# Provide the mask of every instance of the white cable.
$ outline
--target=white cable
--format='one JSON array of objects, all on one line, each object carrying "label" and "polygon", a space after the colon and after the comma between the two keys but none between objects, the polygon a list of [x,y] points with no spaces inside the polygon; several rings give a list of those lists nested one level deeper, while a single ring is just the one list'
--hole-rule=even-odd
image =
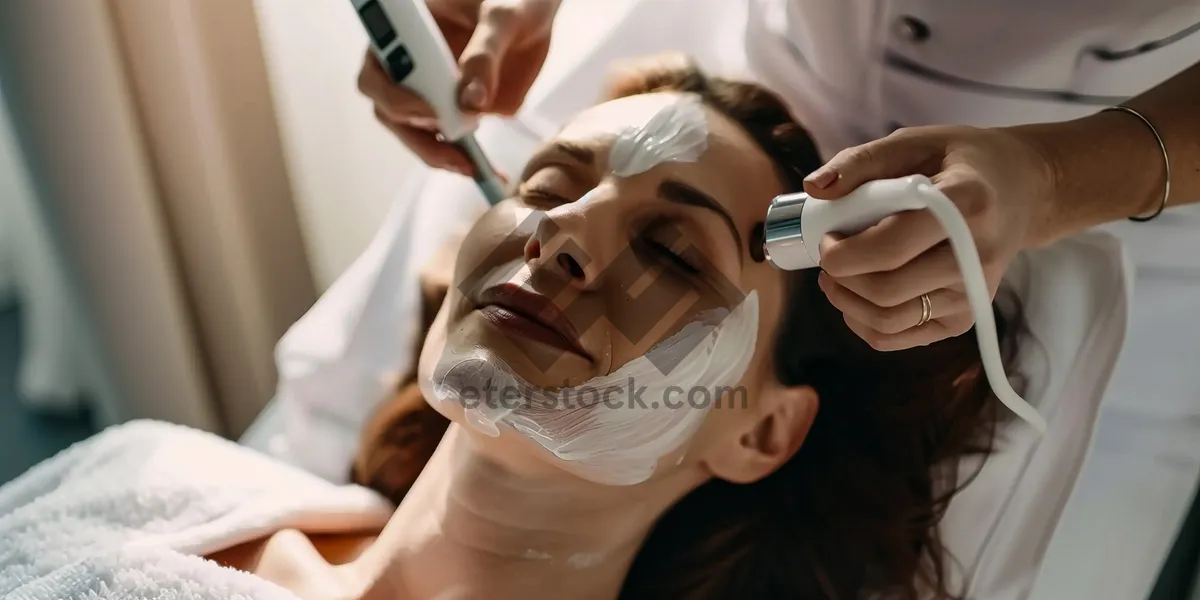
[{"label": "white cable", "polygon": [[972,233],[964,218],[949,198],[939,194],[921,194],[921,202],[937,219],[946,231],[955,257],[963,277],[965,290],[975,321],[976,336],[984,369],[992,389],[1000,401],[1021,418],[1028,422],[1040,433],[1045,433],[1047,424],[1043,416],[1013,389],[1004,370],[989,290]]}]

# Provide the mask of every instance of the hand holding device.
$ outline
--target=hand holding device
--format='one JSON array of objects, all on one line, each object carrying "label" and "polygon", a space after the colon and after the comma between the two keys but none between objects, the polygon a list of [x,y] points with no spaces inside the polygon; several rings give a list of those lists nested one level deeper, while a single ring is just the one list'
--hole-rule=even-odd
[{"label": "hand holding device", "polygon": [[[393,73],[406,68],[402,59],[397,66],[388,65],[387,55],[378,50],[379,42],[367,54],[358,81],[359,89],[373,101],[377,118],[430,166],[475,176],[475,169],[466,153],[447,141],[454,132],[441,131],[440,115],[434,104],[457,108],[456,112],[469,118],[484,113],[511,115],[518,110],[544,62],[549,46],[551,26],[561,0],[429,0],[427,4],[433,31],[440,31],[460,74],[440,98],[431,101],[409,81],[396,86]],[[391,0],[372,3],[365,0],[352,0],[369,32],[374,22],[382,40],[387,40],[388,25],[396,19],[385,12]],[[411,12],[421,0],[404,0],[409,6],[399,5],[393,12]],[[381,12],[390,18],[385,22],[377,19]]]},{"label": "hand holding device", "polygon": [[[965,127],[922,127],[900,130],[887,137],[843,151],[807,179],[805,189],[812,197],[840,202],[865,182],[918,174],[928,176],[936,188],[950,200],[966,220],[979,251],[989,291],[994,295],[1006,270],[1021,248],[1050,242],[1062,234],[1048,214],[1054,198],[1051,163],[1035,144],[1022,136],[1021,129],[980,129]],[[850,328],[878,349],[898,350],[928,344],[966,332],[974,322],[963,285],[963,278],[943,226],[928,210],[896,214],[864,232],[847,237],[831,236],[821,243],[822,283],[831,302],[842,311]],[[922,294],[932,299],[932,320],[921,328],[910,327],[922,312]]]},{"label": "hand holding device", "polygon": [[[942,239],[949,239],[950,267],[961,273],[967,313],[975,327],[983,365],[990,384],[998,399],[1040,432],[1045,432],[1046,423],[1043,417],[1013,390],[1004,370],[991,302],[998,286],[988,280],[969,224],[955,204],[926,176],[915,175],[902,178],[867,181],[838,200],[823,200],[804,193],[789,194],[776,197],[770,204],[764,224],[764,254],[770,263],[784,271],[825,267],[831,247],[825,241],[827,234],[856,235],[870,228],[883,227],[882,220],[924,216],[942,230]],[[909,319],[906,331],[920,331],[934,324],[930,296],[924,293],[917,299],[922,311]],[[875,253],[885,257],[895,250],[876,246]],[[958,334],[945,335],[938,329],[939,340]]]}]

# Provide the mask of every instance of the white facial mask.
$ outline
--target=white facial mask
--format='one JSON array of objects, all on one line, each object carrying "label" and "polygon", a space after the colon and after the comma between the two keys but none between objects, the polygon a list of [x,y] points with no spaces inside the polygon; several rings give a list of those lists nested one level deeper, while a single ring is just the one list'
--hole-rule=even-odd
[{"label": "white facial mask", "polygon": [[[758,292],[751,292],[734,310],[714,309],[701,314],[696,320],[654,346],[647,354],[632,360],[614,372],[571,388],[544,390],[530,384],[486,348],[473,348],[463,353],[446,353],[435,368],[433,391],[436,399],[463,405],[468,423],[486,434],[499,435],[499,425],[506,424],[573,466],[582,477],[608,485],[634,485],[651,477],[660,459],[680,448],[694,434],[712,407],[730,408],[745,400],[746,391],[733,391],[754,354],[758,328]],[[664,376],[654,362],[678,364]]]},{"label": "white facial mask", "polygon": [[643,173],[664,162],[695,162],[707,148],[708,131],[706,114],[700,99],[695,94],[684,94],[674,102],[662,108],[643,127],[631,127],[624,130],[618,135],[610,151],[610,168],[617,177],[627,178]]}]

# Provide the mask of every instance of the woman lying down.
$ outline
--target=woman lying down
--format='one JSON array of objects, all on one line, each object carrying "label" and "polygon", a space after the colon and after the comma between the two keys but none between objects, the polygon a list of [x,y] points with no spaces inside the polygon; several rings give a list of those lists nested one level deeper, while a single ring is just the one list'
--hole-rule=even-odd
[{"label": "woman lying down", "polygon": [[[938,539],[938,520],[959,486],[959,460],[991,450],[1003,412],[989,391],[972,334],[903,352],[876,353],[851,332],[823,295],[818,271],[787,273],[772,268],[756,250],[759,222],[773,196],[795,190],[820,161],[810,139],[775,96],[753,85],[709,78],[680,60],[659,57],[619,72],[608,100],[578,115],[530,161],[511,198],[487,212],[425,281],[425,331],[414,376],[370,422],[352,471],[359,486],[336,487],[212,436],[168,425],[136,424],[110,430],[37,467],[0,491],[0,595],[33,598],[237,597],[327,599],[627,599],[955,597],[946,573],[954,562]],[[997,322],[1011,348],[1011,316]]]}]

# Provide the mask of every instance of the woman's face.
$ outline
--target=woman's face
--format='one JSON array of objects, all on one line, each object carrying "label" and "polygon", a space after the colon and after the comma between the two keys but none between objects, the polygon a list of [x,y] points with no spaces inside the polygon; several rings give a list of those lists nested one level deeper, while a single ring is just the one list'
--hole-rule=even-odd
[{"label": "woman's face", "polygon": [[[678,93],[656,93],[617,99],[594,107],[579,115],[529,161],[515,196],[490,209],[468,232],[459,250],[451,290],[421,355],[421,380],[434,407],[455,422],[465,422],[463,402],[437,402],[433,379],[444,376],[448,356],[487,356],[533,386],[550,390],[585,385],[629,365],[681,331],[684,325],[716,308],[734,309],[753,297],[758,316],[749,323],[756,341],[746,369],[721,384],[730,387],[730,402],[686,401],[677,410],[700,411],[698,423],[674,449],[660,457],[654,475],[696,468],[730,479],[751,479],[765,474],[794,450],[807,427],[794,408],[780,421],[776,402],[791,392],[781,389],[771,367],[771,355],[785,299],[784,273],[752,258],[751,241],[771,199],[783,191],[770,159],[736,123],[706,106],[700,118],[708,135],[699,157],[657,163],[642,172],[614,174],[613,147],[619,136],[646,126],[685,99]],[[527,425],[524,435],[473,433],[503,459],[523,455],[562,466],[563,460],[522,439],[546,434],[548,424]],[[629,383],[658,391],[679,367],[667,361],[652,375],[663,381]],[[640,426],[636,418],[619,427],[626,431]],[[582,444],[581,440],[557,440],[558,444]],[[593,405],[591,411],[622,410]],[[644,396],[645,405],[664,400]],[[594,415],[586,423],[600,428]]]}]

